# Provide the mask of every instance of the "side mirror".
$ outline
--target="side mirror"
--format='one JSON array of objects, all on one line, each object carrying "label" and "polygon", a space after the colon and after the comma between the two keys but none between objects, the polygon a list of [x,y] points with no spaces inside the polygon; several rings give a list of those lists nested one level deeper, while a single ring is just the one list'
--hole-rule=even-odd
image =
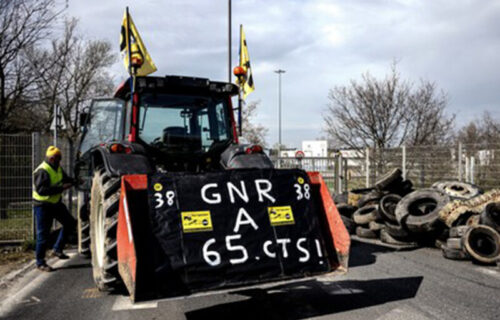
[{"label": "side mirror", "polygon": [[90,123],[90,114],[87,112],[83,112],[79,114],[81,115],[80,116],[79,121],[80,127],[84,127],[85,126],[89,123]]}]

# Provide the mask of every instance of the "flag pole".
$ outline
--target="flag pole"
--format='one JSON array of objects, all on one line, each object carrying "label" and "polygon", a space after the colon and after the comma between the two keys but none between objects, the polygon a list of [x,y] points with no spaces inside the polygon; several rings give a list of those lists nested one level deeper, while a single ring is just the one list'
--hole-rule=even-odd
[{"label": "flag pole", "polygon": [[[130,19],[129,8],[127,5],[126,9],[127,21],[127,37],[128,61],[129,70],[130,78],[130,87],[131,93],[130,100],[132,108],[134,108],[134,98],[136,79],[132,64],[131,48],[130,23]],[[134,135],[132,135],[132,139],[135,139]],[[137,124],[133,122],[133,126]],[[132,129],[134,131],[133,132],[138,129]]]},{"label": "flag pole", "polygon": [[[238,123],[240,135],[241,136],[243,135],[242,128],[242,108],[243,104],[242,93],[242,83],[243,82],[239,81],[239,86],[238,105]],[[240,61],[239,64],[241,67],[242,61],[242,55],[241,57],[242,51],[242,44],[241,46],[242,38],[242,24],[240,24],[240,40],[239,57]]]}]

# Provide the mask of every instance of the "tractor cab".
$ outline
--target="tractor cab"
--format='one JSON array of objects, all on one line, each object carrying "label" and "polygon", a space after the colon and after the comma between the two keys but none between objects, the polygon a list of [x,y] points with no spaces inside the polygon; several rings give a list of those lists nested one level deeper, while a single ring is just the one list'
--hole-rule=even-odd
[{"label": "tractor cab", "polygon": [[235,84],[211,81],[207,79],[175,76],[165,77],[137,77],[136,82],[133,103],[131,97],[130,79],[123,82],[116,91],[114,99],[99,99],[93,101],[90,112],[90,120],[86,125],[79,150],[81,154],[100,144],[120,140],[125,148],[117,148],[125,151],[131,143],[130,150],[146,154],[154,166],[170,171],[201,171],[214,168],[218,165],[221,154],[232,144],[238,142],[231,100],[231,96],[238,94],[238,88]]}]

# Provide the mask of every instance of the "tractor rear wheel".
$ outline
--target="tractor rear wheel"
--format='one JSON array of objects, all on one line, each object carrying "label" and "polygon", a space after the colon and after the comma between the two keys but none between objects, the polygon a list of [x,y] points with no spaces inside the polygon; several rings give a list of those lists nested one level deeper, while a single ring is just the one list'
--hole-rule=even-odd
[{"label": "tractor rear wheel", "polygon": [[88,209],[88,205],[87,201],[89,196],[86,197],[85,192],[78,192],[77,210],[78,210],[78,226],[77,230],[78,232],[78,252],[82,255],[86,257],[90,256],[90,229]]},{"label": "tractor rear wheel", "polygon": [[95,170],[94,176],[92,181],[90,213],[90,227],[91,249],[93,273],[94,280],[98,288],[103,291],[109,291],[114,289],[119,285],[120,279],[118,271],[116,234],[117,230],[119,201],[120,197],[120,179],[117,177],[111,177],[104,169],[100,168]]}]

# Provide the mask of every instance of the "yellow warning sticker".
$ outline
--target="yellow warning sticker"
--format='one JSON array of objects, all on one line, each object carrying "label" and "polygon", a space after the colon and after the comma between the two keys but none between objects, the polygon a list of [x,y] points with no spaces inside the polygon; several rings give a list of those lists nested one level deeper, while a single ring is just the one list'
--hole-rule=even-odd
[{"label": "yellow warning sticker", "polygon": [[186,212],[181,212],[181,216],[183,229],[184,233],[212,231],[213,229],[210,211],[190,211]]},{"label": "yellow warning sticker", "polygon": [[278,207],[268,207],[268,211],[270,220],[272,226],[277,226],[294,224],[295,223],[291,206],[280,206]]},{"label": "yellow warning sticker", "polygon": [[160,192],[158,191],[162,191],[163,187],[160,183],[155,183],[153,187],[154,187],[154,190]]}]

